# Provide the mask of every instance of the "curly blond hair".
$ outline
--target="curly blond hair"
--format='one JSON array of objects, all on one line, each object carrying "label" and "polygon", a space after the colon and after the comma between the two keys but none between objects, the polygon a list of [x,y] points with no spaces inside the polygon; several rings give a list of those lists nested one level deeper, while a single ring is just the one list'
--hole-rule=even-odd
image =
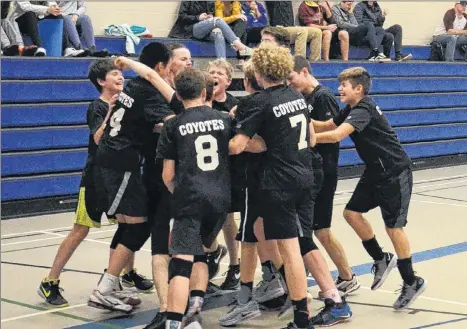
[{"label": "curly blond hair", "polygon": [[289,49],[284,47],[278,46],[268,43],[263,43],[257,48],[256,48],[251,59],[254,67],[255,73],[259,74],[265,80],[269,82],[278,82],[286,80],[293,69],[294,65],[294,61]]}]

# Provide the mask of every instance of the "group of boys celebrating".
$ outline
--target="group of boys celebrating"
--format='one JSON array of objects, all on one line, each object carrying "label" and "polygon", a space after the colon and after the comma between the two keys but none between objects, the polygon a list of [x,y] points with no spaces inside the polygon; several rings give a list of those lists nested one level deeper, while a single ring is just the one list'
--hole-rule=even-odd
[{"label": "group of boys celebrating", "polygon": [[[90,67],[89,78],[101,93],[100,98],[90,104],[87,115],[90,132],[88,159],[83,173],[74,227],[60,247],[50,273],[41,283],[38,292],[52,306],[66,306],[67,302],[60,293],[59,274],[91,227],[98,227],[103,213],[119,224],[112,241],[108,266],[87,302],[90,306],[129,313],[142,302],[136,294],[123,286],[134,286],[141,291],[150,291],[153,283],[133,270],[134,255],[151,236],[154,284],[159,298],[160,310],[145,329],[202,328],[201,313],[205,297],[214,295],[219,288],[210,282],[219,272],[219,262],[229,250],[231,264],[227,277],[220,290],[238,290],[230,310],[219,319],[220,326],[230,326],[260,316],[263,307],[279,307],[279,317],[293,311],[293,320],[284,328],[299,329],[333,325],[348,320],[353,316],[345,297],[360,287],[360,282],[349,266],[343,247],[330,230],[334,197],[338,178],[337,171],[340,141],[349,135],[365,165],[365,170],[344,212],[344,217],[360,238],[365,249],[374,261],[372,291],[380,288],[393,268],[397,266],[404,282],[401,294],[392,307],[399,310],[407,308],[426,288],[426,281],[414,274],[408,240],[404,232],[412,189],[411,162],[381,110],[368,95],[371,87],[371,75],[363,68],[350,68],[338,75],[340,100],[346,106],[341,112],[333,93],[314,78],[308,61],[303,57],[291,55],[286,37],[280,29],[269,27],[262,31],[262,42],[244,66],[244,86],[248,95],[238,101],[225,92],[233,76],[228,62],[220,60],[213,62],[206,73],[192,67],[189,50],[184,45],[152,43],[144,48],[138,62],[122,57],[112,60],[98,60]],[[387,232],[395,248],[395,254],[383,252],[369,223],[361,214],[380,206]],[[315,316],[310,315],[306,269],[310,272],[320,288],[319,297],[326,306]],[[324,258],[313,240],[314,233],[338,269],[339,277],[334,282]],[[257,288],[253,287],[258,256],[262,264],[263,280]],[[122,69],[131,69],[139,75],[124,86]],[[228,249],[217,243],[217,237],[223,229]],[[233,217],[234,211],[242,214],[238,229]],[[241,245],[239,265],[236,239]]]}]

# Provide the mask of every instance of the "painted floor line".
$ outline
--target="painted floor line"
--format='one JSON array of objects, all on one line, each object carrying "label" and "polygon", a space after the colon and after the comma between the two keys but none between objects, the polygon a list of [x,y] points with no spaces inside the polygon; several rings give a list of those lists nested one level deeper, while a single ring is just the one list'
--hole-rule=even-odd
[{"label": "painted floor line", "polygon": [[[120,326],[113,324],[102,322],[92,322],[94,320],[63,312],[64,310],[72,308],[78,308],[78,306],[83,307],[79,305],[72,306],[65,308],[49,310],[47,308],[29,304],[5,298],[1,298],[1,301],[7,303],[27,308],[37,310],[41,310],[38,313],[44,314],[51,313],[51,314],[67,318],[84,322],[87,324],[92,323],[99,328],[118,329],[123,329]],[[1,323],[9,321],[13,321],[11,317],[10,319],[2,319]],[[24,314],[23,318],[27,318],[29,316]]]},{"label": "painted floor line", "polygon": [[408,329],[422,329],[436,327],[447,324],[455,323],[467,320],[467,316],[463,318],[457,319],[440,322],[435,323],[414,327]]},{"label": "painted floor line", "polygon": [[446,203],[430,201],[420,200],[415,199],[411,199],[411,201],[413,201],[423,203],[439,205],[444,205],[456,207],[467,208],[467,205],[456,204],[452,203]]},{"label": "painted floor line", "polygon": [[[428,300],[442,303],[456,305],[463,306],[467,306],[467,303],[465,303],[454,301],[436,298],[424,296],[425,295],[422,295],[417,298],[421,299]],[[395,291],[391,291],[382,289],[375,290],[375,292],[377,292],[395,295],[396,297],[397,293]],[[361,286],[362,289],[368,290],[372,291],[370,287]]]},{"label": "painted floor line", "polygon": [[[40,233],[57,236],[55,237],[46,238],[40,239],[36,239],[23,241],[19,241],[1,244],[1,247],[13,245],[25,244],[28,243],[39,242],[49,240],[56,239],[59,237],[64,237],[68,236],[63,234],[47,231],[43,230],[45,231],[38,231],[36,232]],[[106,230],[93,232],[89,232],[89,234],[105,233],[106,232],[116,231],[116,229],[114,230]],[[93,240],[96,241],[98,240]]]},{"label": "painted floor line", "polygon": [[18,320],[36,316],[41,315],[43,315],[53,313],[61,312],[72,309],[79,308],[84,307],[82,306],[87,306],[87,303],[83,304],[81,304],[69,306],[64,308],[54,309],[43,311],[38,312],[24,315],[5,319],[1,319],[1,323]]},{"label": "painted floor line", "polygon": [[[27,231],[23,232],[7,234],[1,236],[1,238],[8,237],[16,236],[20,236],[24,234],[39,233],[43,233],[44,231],[51,232],[49,231],[64,230],[70,230],[74,227],[72,226],[69,226],[65,227],[61,227],[48,229],[40,230]],[[103,223],[101,227],[112,226],[115,224],[106,223]],[[89,232],[91,233],[95,232],[93,231],[94,232]]]}]

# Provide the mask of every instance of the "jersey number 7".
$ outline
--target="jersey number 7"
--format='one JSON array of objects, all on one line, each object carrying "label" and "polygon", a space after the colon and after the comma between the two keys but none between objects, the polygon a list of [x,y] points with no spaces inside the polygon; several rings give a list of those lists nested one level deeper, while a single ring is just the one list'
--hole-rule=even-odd
[{"label": "jersey number 7", "polygon": [[298,149],[300,150],[305,148],[308,147],[308,143],[306,140],[306,132],[307,124],[305,115],[302,113],[303,114],[296,115],[289,118],[292,128],[295,128],[300,122],[300,133],[298,145]]},{"label": "jersey number 7", "polygon": [[[195,142],[195,146],[197,157],[197,165],[201,170],[206,171],[210,171],[214,170],[218,167],[219,163],[218,150],[218,144],[216,139],[211,135],[203,135],[196,138]],[[210,162],[205,161],[209,158]],[[208,146],[205,148],[204,146]]]}]

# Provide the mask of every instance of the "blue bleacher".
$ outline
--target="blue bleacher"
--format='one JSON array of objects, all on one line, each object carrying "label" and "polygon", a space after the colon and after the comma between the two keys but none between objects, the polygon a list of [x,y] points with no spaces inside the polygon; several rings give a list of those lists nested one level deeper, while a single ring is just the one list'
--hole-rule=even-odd
[{"label": "blue bleacher", "polygon": [[[89,102],[97,96],[95,89],[86,79],[88,69],[91,59],[46,58],[42,59],[24,58],[2,58],[2,116],[1,120],[2,166],[2,201],[49,197],[77,193],[82,168],[86,159],[89,132],[86,123],[86,111]],[[313,63],[312,67],[314,74],[322,83],[337,92],[337,76],[343,69],[353,66],[364,66],[374,78],[372,95],[391,123],[408,153],[414,159],[455,155],[467,152],[467,65],[463,63],[443,63],[411,62],[378,64],[380,63],[350,62]],[[339,166],[346,167],[362,164],[351,141],[347,139],[342,142]],[[210,44],[192,42],[188,44],[194,56],[207,55],[212,56],[213,49]],[[106,47],[116,52],[121,42],[120,38],[98,38],[99,42],[107,42]],[[417,56],[426,52],[426,47],[416,47]],[[133,72],[126,72],[126,77],[134,76]]]},{"label": "blue bleacher", "polygon": [[[136,52],[138,55],[144,47],[144,46],[153,41],[163,42],[161,43],[181,42],[187,45],[191,52],[193,57],[213,57],[214,51],[214,45],[210,42],[197,41],[189,39],[185,40],[166,38],[142,38],[139,44],[135,46]],[[119,37],[98,36],[96,39],[96,45],[98,49],[107,49],[112,53],[125,53],[125,38]],[[430,53],[430,46],[404,46],[402,50],[403,53],[412,53],[414,60],[428,60]],[[369,58],[369,49],[362,47],[356,47],[350,46],[349,59],[354,60]],[[236,53],[231,49],[227,47],[227,57],[232,58],[236,57]],[[455,57],[457,59],[462,59],[461,54],[457,50]],[[309,55],[309,48],[307,52]]]}]

